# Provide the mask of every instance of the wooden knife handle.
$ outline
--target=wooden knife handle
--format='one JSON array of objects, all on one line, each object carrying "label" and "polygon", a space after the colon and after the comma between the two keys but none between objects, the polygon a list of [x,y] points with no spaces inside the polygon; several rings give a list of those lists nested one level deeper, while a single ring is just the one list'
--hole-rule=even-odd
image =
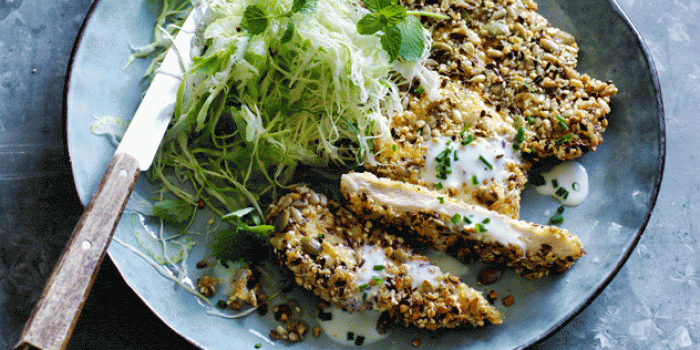
[{"label": "wooden knife handle", "polygon": [[29,319],[25,325],[15,349],[36,349],[49,350],[65,348],[105,255],[106,250],[139,174],[139,165],[136,159],[128,154],[115,154],[111,160],[90,201],[72,233],[70,238],[51,274],[37,304],[35,306]]}]

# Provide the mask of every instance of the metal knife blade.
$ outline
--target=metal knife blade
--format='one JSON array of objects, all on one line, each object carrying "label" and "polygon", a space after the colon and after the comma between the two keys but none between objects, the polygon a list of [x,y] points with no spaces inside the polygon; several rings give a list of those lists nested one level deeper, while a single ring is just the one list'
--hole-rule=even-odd
[{"label": "metal knife blade", "polygon": [[143,171],[148,169],[152,163],[163,136],[172,118],[176,101],[176,94],[181,82],[182,76],[192,62],[190,55],[195,35],[197,18],[202,18],[201,8],[195,8],[184,23],[151,83],[116,151],[115,154],[122,153],[130,154],[138,160],[140,170]]}]

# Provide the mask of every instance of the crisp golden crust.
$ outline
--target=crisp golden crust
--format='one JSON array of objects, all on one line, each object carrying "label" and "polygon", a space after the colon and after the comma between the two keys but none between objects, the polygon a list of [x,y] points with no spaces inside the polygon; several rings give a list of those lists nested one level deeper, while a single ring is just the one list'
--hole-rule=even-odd
[{"label": "crisp golden crust", "polygon": [[594,150],[602,141],[602,134],[608,124],[606,116],[610,111],[609,102],[618,90],[612,83],[599,81],[576,71],[578,47],[573,36],[550,25],[537,11],[536,2],[528,0],[444,0],[439,2],[424,0],[404,0],[404,4],[409,8],[440,12],[451,17],[447,20],[435,21],[425,18],[425,24],[432,28],[434,69],[448,79],[459,82],[468,89],[482,93],[484,98],[498,110],[502,110],[513,118],[523,118],[526,131],[525,140],[521,149],[536,158],[555,157],[562,160],[575,159],[585,152]]},{"label": "crisp golden crust", "polygon": [[[482,326],[489,323],[498,324],[502,322],[500,313],[477,291],[467,286],[456,277],[440,271],[425,258],[414,253],[401,239],[373,226],[370,221],[363,221],[337,203],[304,187],[299,187],[268,208],[267,221],[275,223],[276,228],[271,237],[271,242],[278,256],[279,262],[293,273],[296,283],[313,292],[326,301],[345,310],[356,311],[371,309],[387,313],[405,324],[433,330],[443,327],[454,327],[465,325]],[[382,268],[379,273],[363,265],[375,264],[380,260]]]},{"label": "crisp golden crust", "polygon": [[[387,227],[397,228],[415,237],[424,245],[455,253],[464,261],[470,262],[476,259],[509,266],[531,279],[546,276],[552,272],[559,273],[570,267],[583,253],[580,240],[566,230],[553,226],[543,226],[516,220],[501,214],[489,212],[479,207],[466,204],[442,197],[437,193],[418,186],[380,178],[368,173],[350,173],[341,177],[341,189],[348,202],[348,208],[360,216],[372,219]],[[469,223],[462,219],[465,217],[470,218]]]},{"label": "crisp golden crust", "polygon": [[[474,142],[500,140],[510,148],[517,134],[512,120],[488,106],[479,94],[466,90],[459,84],[447,82],[438,91],[439,98],[430,100],[426,94],[412,98],[406,111],[392,118],[392,139],[389,143],[377,139],[376,146],[380,151],[372,161],[365,164],[366,169],[380,176],[433,188],[436,183],[426,182],[424,174],[432,169],[426,169],[426,159],[427,147],[435,138],[443,136],[451,138],[457,144],[468,138],[474,138]],[[477,187],[471,184],[467,176],[461,186],[456,188],[445,187],[439,190],[446,195],[508,215],[518,219],[520,208],[520,194],[527,180],[525,173],[532,165],[516,154],[516,159],[507,161],[505,165],[508,174],[502,179],[487,178],[481,180]]]}]

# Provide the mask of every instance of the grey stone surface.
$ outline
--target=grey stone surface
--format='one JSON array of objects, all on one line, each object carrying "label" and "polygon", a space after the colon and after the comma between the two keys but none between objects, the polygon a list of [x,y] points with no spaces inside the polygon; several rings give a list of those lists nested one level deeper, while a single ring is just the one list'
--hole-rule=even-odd
[{"label": "grey stone surface", "polygon": [[[700,270],[700,244],[697,230],[700,201],[699,148],[700,72],[700,0],[620,0],[620,4],[641,34],[654,59],[659,75],[667,119],[667,154],[665,174],[657,204],[645,233],[629,260],[610,284],[590,306],[550,338],[534,347],[540,349],[695,349],[700,346]],[[92,0],[0,0],[0,285],[0,347],[11,346],[81,210],[73,187],[64,145],[62,106],[64,82],[72,46]],[[126,286],[107,260],[76,329],[70,348],[184,348],[186,343],[156,319]]]}]

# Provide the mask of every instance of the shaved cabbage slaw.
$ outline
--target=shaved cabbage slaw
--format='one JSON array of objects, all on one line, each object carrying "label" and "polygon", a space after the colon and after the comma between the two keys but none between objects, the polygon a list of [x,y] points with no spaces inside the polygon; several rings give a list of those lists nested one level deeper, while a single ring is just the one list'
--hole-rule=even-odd
[{"label": "shaved cabbage slaw", "polygon": [[[300,164],[321,167],[331,164],[348,168],[372,159],[374,139],[389,138],[390,116],[403,110],[399,85],[409,84],[413,75],[424,79],[424,59],[416,62],[397,61],[392,65],[377,36],[359,34],[355,24],[368,11],[357,1],[316,0],[314,12],[289,14],[293,0],[258,1],[254,0],[237,1],[211,0],[196,5],[207,7],[206,23],[202,23],[198,39],[205,44],[202,56],[194,57],[192,66],[186,73],[178,93],[175,113],[149,175],[152,180],[163,184],[164,190],[191,204],[203,201],[212,211],[220,215],[253,205],[262,216],[261,198],[275,199],[278,189],[285,187]],[[268,23],[265,32],[252,36],[240,26],[247,6],[259,5],[267,11]],[[283,43],[282,36],[291,24],[294,30],[292,36]],[[177,8],[166,0],[164,8]]]}]

